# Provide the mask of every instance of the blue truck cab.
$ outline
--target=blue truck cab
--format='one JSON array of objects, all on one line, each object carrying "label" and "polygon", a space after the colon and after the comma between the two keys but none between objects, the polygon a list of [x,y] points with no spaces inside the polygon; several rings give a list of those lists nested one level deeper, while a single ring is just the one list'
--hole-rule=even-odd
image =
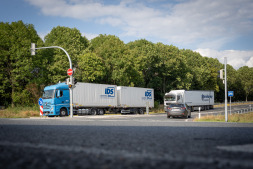
[{"label": "blue truck cab", "polygon": [[65,83],[58,83],[58,84],[45,87],[44,90],[42,98],[43,98],[43,115],[48,116],[65,116],[69,115],[70,103],[69,88],[67,84]]}]

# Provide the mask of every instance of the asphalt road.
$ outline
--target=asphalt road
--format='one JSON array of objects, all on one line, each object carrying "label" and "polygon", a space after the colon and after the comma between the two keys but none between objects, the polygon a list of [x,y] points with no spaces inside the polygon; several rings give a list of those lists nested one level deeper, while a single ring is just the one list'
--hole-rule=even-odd
[{"label": "asphalt road", "polygon": [[[101,168],[105,169],[124,168],[138,169],[143,168],[147,169],[152,168],[188,168],[192,169],[224,168],[230,168],[234,169],[243,168],[253,168],[253,124],[225,123],[213,123],[193,122],[183,119],[167,119],[165,114],[160,114],[156,115],[141,115],[89,116],[58,118],[6,119],[0,119],[0,168],[6,169],[29,168],[33,169],[64,168],[68,169],[75,168]],[[198,113],[194,111],[194,116]]]}]

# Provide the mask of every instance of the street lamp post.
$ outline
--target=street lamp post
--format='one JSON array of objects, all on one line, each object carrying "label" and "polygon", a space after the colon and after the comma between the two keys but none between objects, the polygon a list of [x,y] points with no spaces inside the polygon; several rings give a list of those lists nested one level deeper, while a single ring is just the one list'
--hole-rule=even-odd
[{"label": "street lamp post", "polygon": [[[61,47],[57,46],[53,46],[45,47],[36,48],[36,47],[35,43],[31,43],[31,55],[35,55],[36,54],[35,50],[36,52],[36,49],[44,49],[53,48],[57,48],[63,50],[67,56],[69,60],[70,68],[71,70],[72,68],[72,62],[70,57],[66,50]],[[73,116],[73,88],[71,88],[73,87],[69,88],[70,92],[70,115],[72,119]],[[74,85],[73,84],[73,75],[74,74],[70,75],[70,84]]]}]

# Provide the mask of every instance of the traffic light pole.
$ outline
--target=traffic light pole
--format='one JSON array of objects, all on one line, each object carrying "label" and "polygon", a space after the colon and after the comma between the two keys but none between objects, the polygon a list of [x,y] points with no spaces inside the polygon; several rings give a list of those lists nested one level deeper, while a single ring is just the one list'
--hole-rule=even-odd
[{"label": "traffic light pole", "polygon": [[227,59],[228,58],[224,57],[224,62],[225,76],[225,122],[228,122],[228,118],[227,105],[227,68],[226,70],[227,64]]},{"label": "traffic light pole", "polygon": [[[35,50],[38,49],[44,49],[53,48],[57,48],[63,50],[67,56],[69,61],[70,67],[71,70],[72,68],[72,62],[70,57],[66,50],[61,47],[57,46],[53,46],[45,47],[36,48],[35,43],[31,43],[31,55],[35,55]],[[73,87],[69,88],[70,94],[70,116],[72,119],[73,115],[73,88],[71,88]],[[70,77],[70,82],[73,86],[73,73]]]}]

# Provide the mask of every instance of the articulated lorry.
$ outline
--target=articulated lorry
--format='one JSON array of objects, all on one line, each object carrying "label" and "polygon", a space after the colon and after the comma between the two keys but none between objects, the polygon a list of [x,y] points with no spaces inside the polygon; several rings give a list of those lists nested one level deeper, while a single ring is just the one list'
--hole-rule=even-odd
[{"label": "articulated lorry", "polygon": [[[73,89],[73,110],[74,114],[81,115],[102,115],[107,112],[122,113],[138,113],[143,114],[147,106],[150,108],[154,108],[154,90],[149,88],[129,87],[120,86],[103,84],[85,83],[76,83]],[[46,116],[65,116],[69,115],[70,105],[69,86],[65,83],[60,83],[45,87],[42,99],[43,99],[43,114]]]},{"label": "articulated lorry", "polygon": [[191,109],[191,111],[198,110],[200,106],[201,110],[204,110],[213,109],[214,101],[214,91],[208,90],[173,90],[168,93],[165,94],[164,99],[164,109],[166,113],[169,104],[187,104]]}]

